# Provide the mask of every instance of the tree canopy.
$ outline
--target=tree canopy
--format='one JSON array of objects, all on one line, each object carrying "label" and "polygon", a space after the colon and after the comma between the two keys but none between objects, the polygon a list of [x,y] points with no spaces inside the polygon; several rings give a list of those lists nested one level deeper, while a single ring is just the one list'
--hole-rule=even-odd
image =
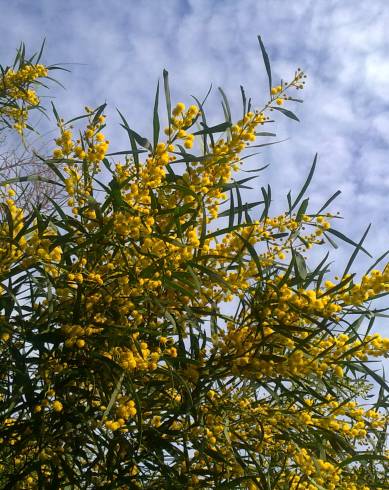
[{"label": "tree canopy", "polygon": [[[129,149],[119,150],[104,136],[106,105],[85,109],[83,114],[65,122],[52,104],[58,132],[51,158],[34,155],[56,178],[37,174],[4,180],[1,187],[0,250],[0,486],[5,489],[51,488],[74,489],[227,489],[364,490],[386,488],[388,455],[386,443],[388,387],[374,362],[389,354],[389,341],[372,331],[375,320],[386,313],[373,302],[389,292],[389,267],[377,268],[385,256],[380,257],[359,280],[351,271],[359,253],[367,253],[362,240],[357,244],[336,228],[337,215],[326,212],[338,191],[317,212],[310,209],[306,193],[316,165],[316,157],[302,190],[287,196],[287,209],[280,215],[271,214],[272,188],[262,187],[259,202],[245,203],[243,194],[263,168],[250,168],[257,148],[272,144],[274,133],[264,130],[274,122],[269,116],[284,116],[299,121],[290,108],[304,85],[305,73],[299,68],[290,81],[273,82],[269,58],[259,36],[259,44],[270,86],[262,108],[254,108],[241,87],[242,114],[233,116],[225,93],[220,89],[223,117],[219,125],[208,125],[205,100],[193,99],[193,105],[172,102],[167,71],[156,91],[150,140],[138,134],[119,111],[120,124],[128,137]],[[30,132],[29,111],[41,108],[38,93],[51,79],[49,72],[60,67],[41,64],[42,51],[28,59],[22,45],[12,66],[2,67],[0,78],[0,117],[2,131]],[[307,259],[313,246],[325,249],[339,239],[355,247],[343,275],[332,277],[327,253],[318,265]],[[22,206],[19,194],[35,179],[59,188],[66,201],[49,197],[50,206]],[[165,99],[167,117],[161,116],[161,98]]]}]

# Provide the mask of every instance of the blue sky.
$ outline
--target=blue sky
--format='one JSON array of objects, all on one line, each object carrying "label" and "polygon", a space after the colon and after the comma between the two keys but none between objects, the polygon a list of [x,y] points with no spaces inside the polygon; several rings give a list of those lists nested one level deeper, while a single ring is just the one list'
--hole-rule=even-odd
[{"label": "blue sky", "polygon": [[[257,200],[260,186],[270,182],[275,197],[274,211],[285,210],[288,189],[298,190],[305,178],[315,153],[319,153],[318,168],[309,193],[313,212],[338,189],[343,192],[332,209],[339,210],[345,219],[336,226],[358,241],[368,223],[374,223],[366,245],[375,257],[389,248],[388,218],[389,164],[389,8],[386,0],[373,0],[368,3],[363,0],[223,0],[82,0],[65,2],[57,0],[0,0],[2,41],[0,45],[0,63],[10,62],[20,41],[24,41],[31,51],[38,49],[45,36],[47,43],[45,58],[46,63],[68,63],[72,73],[57,74],[67,90],[55,88],[51,91],[60,112],[67,118],[79,115],[86,104],[92,106],[108,101],[111,118],[109,133],[113,151],[126,149],[128,144],[118,125],[115,106],[119,107],[133,127],[145,136],[151,136],[152,107],[156,84],[164,68],[169,70],[173,100],[191,103],[190,94],[203,98],[211,82],[215,89],[209,103],[210,121],[221,122],[222,116],[217,87],[222,86],[228,96],[236,119],[240,116],[240,83],[259,108],[266,97],[267,80],[257,42],[257,33],[262,36],[271,60],[274,79],[290,79],[298,66],[308,73],[307,89],[301,94],[306,102],[289,106],[300,116],[300,124],[278,115],[274,129],[280,138],[290,140],[265,150],[253,160],[252,166],[272,165],[262,175],[257,188],[246,195],[249,200]],[[341,269],[353,249],[342,245],[333,255],[337,268]],[[371,263],[361,256],[359,273]]]}]

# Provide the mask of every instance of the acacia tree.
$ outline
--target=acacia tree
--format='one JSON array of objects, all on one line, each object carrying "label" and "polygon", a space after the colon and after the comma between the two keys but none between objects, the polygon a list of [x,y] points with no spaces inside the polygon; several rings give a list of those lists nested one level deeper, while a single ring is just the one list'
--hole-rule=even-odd
[{"label": "acacia tree", "polygon": [[[119,113],[131,150],[108,153],[103,105],[65,123],[53,108],[59,131],[52,157],[43,161],[58,178],[57,185],[68,195],[65,208],[52,199],[48,211],[18,207],[12,181],[3,182],[0,230],[1,323],[0,434],[1,488],[126,489],[188,489],[203,488],[366,490],[385,487],[388,458],[385,445],[387,385],[369,360],[388,354],[389,340],[372,333],[373,321],[385,311],[374,307],[374,299],[383,297],[389,289],[389,268],[374,269],[384,255],[358,280],[350,271],[358,252],[365,252],[362,241],[355,243],[333,227],[335,216],[324,211],[337,193],[317,212],[310,211],[305,193],[314,172],[316,158],[303,188],[294,197],[289,194],[287,212],[278,216],[271,215],[271,187],[263,188],[261,201],[245,204],[240,193],[260,170],[246,169],[251,148],[267,145],[269,133],[260,129],[271,122],[269,111],[298,119],[290,109],[292,89],[302,90],[305,76],[299,68],[291,81],[273,85],[268,55],[258,38],[269,81],[269,96],[261,109],[253,109],[242,88],[242,115],[235,123],[224,91],[220,90],[224,120],[211,128],[207,123],[204,100],[187,107],[181,102],[172,106],[167,72],[162,73],[168,120],[161,138],[158,85],[153,112],[152,142],[136,133]],[[19,51],[16,65],[1,72],[0,112],[3,122],[22,133],[26,130],[28,110],[39,105],[34,85],[45,80],[50,69]],[[317,265],[306,260],[309,250],[338,238],[356,247],[342,276],[331,281],[327,256]],[[237,174],[239,169],[255,173],[241,179]],[[373,381],[379,388],[374,396]]]}]

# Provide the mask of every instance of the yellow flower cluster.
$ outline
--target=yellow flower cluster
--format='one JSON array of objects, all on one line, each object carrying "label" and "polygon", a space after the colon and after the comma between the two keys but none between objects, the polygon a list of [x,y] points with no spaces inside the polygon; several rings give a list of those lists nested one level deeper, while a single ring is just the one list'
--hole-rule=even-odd
[{"label": "yellow flower cluster", "polygon": [[23,257],[22,263],[24,267],[29,267],[38,262],[43,264],[44,270],[54,277],[58,277],[60,275],[59,264],[61,260],[63,252],[61,246],[53,244],[57,235],[56,229],[46,228],[43,232],[33,231],[25,242],[24,247],[25,254]]},{"label": "yellow flower cluster", "polygon": [[129,419],[133,418],[137,415],[136,405],[133,400],[125,400],[119,396],[118,405],[116,409],[116,413],[117,419],[111,420],[105,420],[104,423],[105,427],[110,430],[113,431],[120,429],[122,429],[122,432],[126,432],[129,430],[124,427]]},{"label": "yellow flower cluster", "polygon": [[297,89],[303,89],[305,83],[304,79],[306,76],[302,70],[298,69],[295,73],[295,75],[292,81],[288,83],[289,82],[283,82],[283,85],[278,85],[271,88],[271,101],[275,101],[278,106],[284,105],[284,102],[291,98],[286,95],[287,90],[293,87]]},{"label": "yellow flower cluster", "polygon": [[97,328],[92,324],[87,326],[75,325],[65,325],[61,327],[61,331],[69,338],[65,341],[65,347],[71,347],[75,346],[79,348],[84,348],[86,343],[85,338],[100,333],[102,330],[102,328]]},{"label": "yellow flower cluster", "polygon": [[134,345],[132,349],[118,348],[114,351],[114,357],[117,356],[118,358],[118,363],[126,370],[132,371],[136,369],[143,370],[155,370],[157,367],[157,363],[160,357],[160,353],[158,351],[152,352],[148,348],[148,344],[145,342],[141,342],[138,346]]},{"label": "yellow flower cluster", "polygon": [[[101,115],[95,119],[92,112],[89,108],[85,108],[88,115],[89,122],[80,138],[74,141],[73,136],[72,127],[66,128],[62,119],[58,123],[61,134],[55,141],[58,146],[53,151],[53,158],[67,161],[64,169],[69,176],[65,179],[66,190],[69,196],[68,205],[72,207],[73,214],[78,215],[80,208],[84,208],[87,201],[92,192],[92,181],[94,176],[100,169],[100,164],[105,156],[109,146],[109,142],[101,131],[104,128],[105,116]],[[84,217],[91,220],[96,220],[95,210],[89,208],[85,210]],[[85,163],[88,168],[88,174],[81,178],[82,174],[82,167]]]},{"label": "yellow flower cluster", "polygon": [[[27,245],[27,241],[22,232],[24,225],[24,213],[22,208],[18,207],[13,197],[15,196],[15,191],[9,188],[6,192],[2,191],[2,195],[3,201],[0,213],[1,220],[0,225],[0,274],[4,274],[22,257]],[[2,288],[0,284],[0,294],[2,290]]]},{"label": "yellow flower cluster", "polygon": [[[293,323],[284,323],[284,327],[280,328],[278,319],[273,324],[268,317],[260,328],[255,321],[250,325],[236,327],[232,322],[228,322],[226,332],[220,332],[219,347],[221,356],[228,355],[232,362],[232,369],[242,375],[253,376],[257,379],[265,377],[298,377],[305,378],[310,375],[322,377],[326,373],[330,372],[342,379],[344,375],[342,364],[353,359],[366,360],[370,357],[381,357],[388,354],[389,340],[377,334],[367,336],[363,339],[354,339],[345,333],[322,338],[322,332],[313,329],[307,325],[308,313],[301,307],[300,312],[304,313],[303,319],[295,317]],[[289,335],[285,328],[293,328],[294,332],[293,338]],[[291,320],[281,315],[282,321]],[[311,316],[318,313],[310,311]],[[311,341],[307,347],[307,339]]]},{"label": "yellow flower cluster", "polygon": [[188,149],[192,148],[194,142],[195,136],[192,134],[186,132],[186,129],[193,125],[194,122],[198,115],[199,111],[198,107],[192,104],[185,113],[185,104],[179,102],[175,107],[172,112],[173,116],[170,121],[170,126],[167,128],[165,128],[165,134],[169,136],[169,144],[176,140],[184,140],[184,147]]},{"label": "yellow flower cluster", "polygon": [[[365,438],[367,432],[362,428],[368,425],[376,428],[385,426],[385,417],[372,410],[366,411],[358,407],[355,402],[349,402],[342,405],[330,396],[318,405],[311,399],[304,399],[305,408],[292,406],[287,409],[275,408],[263,401],[259,403],[254,398],[230,399],[224,394],[221,399],[212,390],[209,395],[214,405],[218,407],[218,416],[214,415],[211,407],[203,406],[205,425],[203,430],[196,428],[192,430],[194,438],[201,437],[211,450],[217,450],[227,463],[222,464],[201,458],[199,451],[195,451],[193,457],[193,471],[198,471],[211,464],[213,472],[244,476],[243,469],[236,462],[233,451],[229,450],[226,441],[238,444],[243,441],[252,444],[251,448],[259,453],[286,459],[289,470],[280,474],[280,488],[301,488],[318,490],[319,488],[342,489],[354,488],[358,489],[369,488],[362,484],[358,487],[358,482],[333,461],[334,448],[329,445],[324,447],[328,460],[322,459],[316,452],[292,443],[286,444],[282,442],[282,434],[287,430],[297,430],[301,437],[309,431],[309,426],[320,427],[333,431],[346,438]],[[262,468],[266,469],[266,460],[262,460]],[[247,488],[257,488],[254,484],[249,483]],[[350,426],[345,417],[354,422]]]},{"label": "yellow flower cluster", "polygon": [[0,117],[9,119],[14,122],[14,128],[20,133],[22,133],[27,124],[28,114],[29,109],[38,106],[40,101],[36,91],[30,87],[37,79],[47,77],[48,71],[44,65],[40,64],[25,64],[17,70],[10,68],[0,77],[1,93],[1,98],[4,98],[8,103],[0,108]]},{"label": "yellow flower cluster", "polygon": [[345,305],[357,305],[368,301],[378,294],[389,290],[389,269],[387,266],[384,271],[374,270],[370,272],[370,274],[363,276],[361,282],[355,284],[346,292],[341,296]]},{"label": "yellow flower cluster", "polygon": [[24,85],[29,84],[36,80],[38,78],[42,78],[48,76],[48,71],[46,67],[40,63],[36,65],[27,65],[23,66],[16,71],[10,68],[5,73],[2,78],[2,84],[8,92],[10,97],[14,99],[22,98],[23,99],[28,100],[28,94],[23,91],[22,88]]}]

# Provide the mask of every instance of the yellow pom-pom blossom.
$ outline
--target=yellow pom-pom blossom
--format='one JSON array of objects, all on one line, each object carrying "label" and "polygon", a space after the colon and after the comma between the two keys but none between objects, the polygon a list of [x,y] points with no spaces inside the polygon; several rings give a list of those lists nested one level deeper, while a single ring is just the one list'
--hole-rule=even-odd
[{"label": "yellow pom-pom blossom", "polygon": [[56,412],[61,412],[63,410],[63,406],[61,402],[57,400],[55,400],[52,405],[53,410]]}]

